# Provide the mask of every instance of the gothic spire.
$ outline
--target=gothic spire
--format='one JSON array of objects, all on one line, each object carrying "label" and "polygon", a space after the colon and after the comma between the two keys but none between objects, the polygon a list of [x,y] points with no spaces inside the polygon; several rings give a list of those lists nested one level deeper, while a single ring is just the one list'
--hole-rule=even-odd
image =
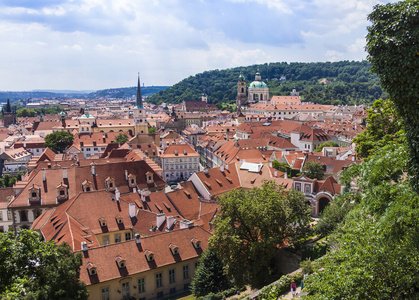
[{"label": "gothic spire", "polygon": [[143,108],[142,98],[141,94],[140,77],[139,72],[138,75],[138,80],[137,91],[137,95],[136,104],[137,108]]},{"label": "gothic spire", "polygon": [[11,108],[10,101],[11,100],[7,99],[6,109],[6,113],[11,113],[12,112]]}]

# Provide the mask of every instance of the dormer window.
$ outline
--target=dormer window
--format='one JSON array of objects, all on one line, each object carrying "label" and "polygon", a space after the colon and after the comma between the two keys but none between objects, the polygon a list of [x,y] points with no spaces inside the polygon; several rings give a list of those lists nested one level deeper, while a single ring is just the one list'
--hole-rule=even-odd
[{"label": "dormer window", "polygon": [[92,263],[89,262],[86,267],[88,271],[90,276],[98,275],[97,274],[97,270],[96,266]]},{"label": "dormer window", "polygon": [[145,250],[144,253],[146,257],[147,261],[151,262],[152,261],[154,260],[154,254],[153,252],[149,250]]},{"label": "dormer window", "polygon": [[179,253],[179,249],[177,245],[173,244],[170,244],[169,247],[173,255],[177,255]]},{"label": "dormer window", "polygon": [[29,189],[29,202],[35,202],[40,201],[40,186],[36,185],[32,184],[34,185]]},{"label": "dormer window", "polygon": [[57,200],[66,200],[68,199],[67,188],[68,187],[65,183],[64,185],[62,182],[57,186]]},{"label": "dormer window", "polygon": [[106,227],[107,225],[106,219],[102,217],[100,218],[99,219],[99,223],[101,227]]},{"label": "dormer window", "polygon": [[82,183],[82,188],[84,192],[88,192],[93,191],[93,186],[91,182],[87,180],[84,180]]},{"label": "dormer window", "polygon": [[126,267],[126,260],[120,256],[117,256],[115,259],[116,262],[119,268],[121,269]]},{"label": "dormer window", "polygon": [[105,183],[106,189],[108,192],[115,191],[116,189],[115,179],[110,177],[108,177],[105,179]]},{"label": "dormer window", "polygon": [[154,177],[153,179],[154,174],[153,173],[149,171],[149,172],[146,173],[146,180],[147,184],[151,184],[154,183]]},{"label": "dormer window", "polygon": [[123,224],[123,218],[119,215],[118,215],[115,217],[116,219],[117,224]]},{"label": "dormer window", "polygon": [[192,238],[191,241],[195,248],[200,248],[201,246],[201,241],[195,238]]},{"label": "dormer window", "polygon": [[129,187],[136,187],[137,183],[136,185],[136,175],[132,174],[129,174],[128,177],[128,181]]}]

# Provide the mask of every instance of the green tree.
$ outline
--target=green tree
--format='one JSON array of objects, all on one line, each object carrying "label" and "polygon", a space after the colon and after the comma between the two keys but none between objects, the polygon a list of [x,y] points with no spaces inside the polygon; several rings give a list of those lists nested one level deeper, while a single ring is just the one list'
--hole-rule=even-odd
[{"label": "green tree", "polygon": [[313,151],[314,152],[320,152],[322,151],[324,147],[339,147],[339,144],[335,142],[331,141],[327,142],[326,142],[322,144]]},{"label": "green tree", "polygon": [[317,271],[307,279],[307,291],[314,294],[310,299],[416,299],[419,291],[419,247],[417,233],[419,229],[419,195],[413,191],[406,178],[408,156],[405,145],[389,145],[373,153],[370,158],[354,169],[358,172],[357,181],[359,185],[359,205],[348,213],[332,237],[332,251],[317,263]]},{"label": "green tree", "polygon": [[407,0],[394,3],[390,3],[385,5],[376,5],[373,11],[368,17],[372,24],[368,29],[366,50],[369,54],[367,58],[372,64],[371,70],[379,75],[380,81],[383,88],[388,93],[404,123],[407,141],[409,148],[409,165],[410,181],[415,191],[419,193],[419,78],[419,20],[418,16],[419,12],[419,4],[417,0]]},{"label": "green tree", "polygon": [[157,131],[157,128],[154,126],[153,126],[149,128],[148,131],[149,133],[153,133]]},{"label": "green tree", "polygon": [[324,178],[324,170],[323,165],[318,162],[306,162],[303,168],[303,174],[312,179],[316,179],[321,180]]},{"label": "green tree", "polygon": [[208,249],[201,257],[194,275],[191,285],[191,290],[195,296],[200,297],[204,296],[210,293],[217,293],[225,290],[231,287],[231,283],[229,282],[225,273],[224,272],[224,265],[213,250]]},{"label": "green tree", "polygon": [[0,299],[87,299],[88,293],[85,283],[79,281],[80,269],[82,262],[81,254],[74,255],[70,248],[67,244],[62,244],[56,247],[53,242],[44,242],[36,232],[27,230],[21,230],[16,233],[11,231],[4,233],[0,233],[0,257],[2,262],[0,266]]},{"label": "green tree", "polygon": [[344,219],[347,214],[353,209],[357,196],[356,194],[350,194],[348,193],[343,195],[335,196],[334,200],[328,205],[324,208],[321,218],[314,228],[315,232],[324,236],[328,235],[334,231]]},{"label": "green tree", "polygon": [[361,158],[366,158],[373,152],[380,148],[381,148],[390,143],[397,143],[399,144],[405,141],[405,137],[400,118],[394,108],[393,101],[380,99],[375,101],[371,109],[366,110],[368,114],[367,121],[367,128],[356,137],[353,141],[356,145],[357,156]]},{"label": "green tree", "polygon": [[113,143],[123,144],[127,142],[129,140],[129,136],[125,133],[121,133],[119,134],[115,137],[115,141]]},{"label": "green tree", "polygon": [[33,109],[22,108],[16,111],[16,116],[19,117],[34,117],[36,114],[35,110]]},{"label": "green tree", "polygon": [[214,249],[226,267],[227,273],[238,287],[249,284],[255,287],[260,287],[273,280],[275,274],[274,259],[278,246],[286,242],[291,243],[305,236],[308,231],[307,225],[310,219],[310,207],[305,204],[305,198],[303,194],[295,190],[285,191],[283,187],[272,182],[265,182],[260,188],[256,187],[251,190],[238,189],[231,191],[219,199],[220,206],[222,213],[216,218],[216,232],[209,240],[210,248]]},{"label": "green tree", "polygon": [[72,145],[74,137],[72,134],[66,131],[58,131],[47,135],[45,138],[45,146],[49,148],[56,153],[62,153],[68,146]]}]

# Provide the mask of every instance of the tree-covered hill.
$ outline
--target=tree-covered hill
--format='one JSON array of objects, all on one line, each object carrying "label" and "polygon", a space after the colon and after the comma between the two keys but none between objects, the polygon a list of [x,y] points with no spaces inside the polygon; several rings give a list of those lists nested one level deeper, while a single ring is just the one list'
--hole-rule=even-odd
[{"label": "tree-covered hill", "polygon": [[[115,88],[111,89],[99,90],[88,94],[84,97],[91,99],[104,97],[107,98],[129,98],[133,96],[135,97],[137,93],[137,88],[135,85],[134,87],[120,88]],[[164,90],[168,88],[168,86],[144,86],[146,87],[141,87],[141,92],[142,96],[147,97],[148,97],[160,91]]]},{"label": "tree-covered hill", "polygon": [[[369,72],[371,64],[366,61],[342,61],[340,62],[308,63],[273,63],[219,70],[206,71],[187,78],[167,89],[160,91],[149,98],[148,101],[154,103],[179,103],[183,101],[200,100],[202,92],[207,93],[209,103],[230,103],[235,101],[238,76],[242,73],[249,85],[253,80],[258,69],[263,79],[269,86],[271,95],[289,95],[294,86],[304,101],[326,104],[371,104],[374,100],[388,97],[384,93],[379,83],[378,76]],[[324,79],[330,82],[326,84],[320,82]],[[280,80],[285,76],[286,80]]]}]

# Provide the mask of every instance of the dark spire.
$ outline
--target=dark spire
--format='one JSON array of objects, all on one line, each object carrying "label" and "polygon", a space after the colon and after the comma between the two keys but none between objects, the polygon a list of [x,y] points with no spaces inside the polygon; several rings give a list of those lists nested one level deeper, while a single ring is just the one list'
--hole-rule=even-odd
[{"label": "dark spire", "polygon": [[140,77],[139,72],[138,75],[138,80],[137,91],[137,95],[136,104],[137,108],[143,108],[142,98],[141,94]]},{"label": "dark spire", "polygon": [[12,112],[11,108],[10,101],[11,100],[7,99],[6,110],[5,112],[7,113],[11,113]]}]

